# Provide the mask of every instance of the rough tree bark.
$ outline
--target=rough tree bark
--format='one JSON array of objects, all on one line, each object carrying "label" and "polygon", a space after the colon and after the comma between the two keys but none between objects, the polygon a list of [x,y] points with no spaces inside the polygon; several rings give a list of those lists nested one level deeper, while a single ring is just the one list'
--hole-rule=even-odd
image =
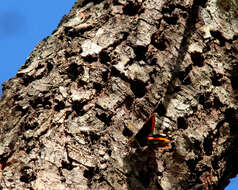
[{"label": "rough tree bark", "polygon": [[[61,190],[74,189],[131,189],[166,189],[223,189],[229,183],[229,179],[238,173],[237,123],[238,117],[238,34],[238,2],[233,0],[105,0],[77,1],[68,16],[64,16],[58,27],[51,36],[39,43],[25,63],[13,78],[3,84],[3,95],[0,101],[0,139],[1,189]],[[148,147],[141,149],[133,149],[128,146],[128,139],[139,130],[148,116],[154,112],[159,115],[161,126],[160,130],[171,139],[172,149],[155,149]],[[130,128],[128,123],[134,124]]]}]

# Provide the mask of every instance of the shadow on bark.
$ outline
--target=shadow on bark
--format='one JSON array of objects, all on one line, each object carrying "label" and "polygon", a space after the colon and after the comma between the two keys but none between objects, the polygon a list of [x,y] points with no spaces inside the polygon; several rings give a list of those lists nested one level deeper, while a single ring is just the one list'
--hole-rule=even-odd
[{"label": "shadow on bark", "polygon": [[128,156],[124,158],[124,167],[128,172],[127,181],[128,185],[128,189],[131,190],[138,189],[136,190],[145,189],[162,189],[160,185],[159,186],[158,181],[157,179],[160,175],[158,171],[158,167],[156,159],[156,155],[154,150],[150,148],[146,148],[145,150],[138,150],[134,153],[129,154]]},{"label": "shadow on bark", "polygon": [[189,73],[185,73],[182,75],[183,77],[179,79],[179,75],[183,74],[182,73],[180,66],[184,60],[185,56],[187,52],[189,43],[188,42],[191,38],[194,31],[195,33],[195,25],[198,18],[199,8],[199,6],[203,6],[206,4],[206,0],[202,1],[196,0],[194,0],[187,19],[184,32],[182,41],[181,42],[180,47],[178,51],[178,56],[175,62],[176,64],[174,67],[174,72],[172,72],[172,76],[171,79],[168,84],[166,93],[165,94],[163,103],[165,107],[165,109],[166,111],[171,100],[169,95],[173,94],[176,90],[176,80],[180,79],[182,83],[186,76]]},{"label": "shadow on bark", "polygon": [[[128,155],[128,156],[124,158],[124,162],[125,170],[128,170],[127,182],[128,184],[128,189],[132,190],[137,189],[163,189],[159,183],[158,177],[163,175],[158,170],[158,166],[157,164],[155,151],[149,147],[144,151],[137,151]],[[174,71],[170,80],[167,87],[167,90],[164,97],[163,103],[159,103],[156,107],[155,111],[161,116],[165,115],[171,100],[171,94],[175,93],[176,89],[176,82],[179,76],[182,72],[180,66],[184,60],[186,54],[188,49],[188,42],[192,36],[192,35],[196,28],[195,27],[198,18],[199,6],[205,6],[206,1],[194,0],[187,19],[183,36],[178,52],[178,56],[175,62]],[[184,78],[179,78],[182,82],[188,73],[184,73]]]}]

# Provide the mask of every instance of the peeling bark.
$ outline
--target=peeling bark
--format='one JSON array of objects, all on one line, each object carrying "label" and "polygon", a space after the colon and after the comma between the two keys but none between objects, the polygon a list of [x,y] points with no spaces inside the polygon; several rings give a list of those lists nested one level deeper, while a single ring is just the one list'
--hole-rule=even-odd
[{"label": "peeling bark", "polygon": [[[238,36],[237,1],[207,0],[168,1],[146,0],[93,0],[79,0],[75,4],[70,13],[62,19],[58,27],[52,35],[40,42],[14,77],[3,84],[3,95],[0,101],[0,169],[1,189],[33,189],[37,190],[98,189],[152,189],[223,189],[238,172],[238,150],[237,146],[238,132]],[[172,149],[155,149],[149,146],[142,149],[131,148],[128,144],[130,137],[138,132],[151,112],[159,115],[160,129],[171,141]]]}]

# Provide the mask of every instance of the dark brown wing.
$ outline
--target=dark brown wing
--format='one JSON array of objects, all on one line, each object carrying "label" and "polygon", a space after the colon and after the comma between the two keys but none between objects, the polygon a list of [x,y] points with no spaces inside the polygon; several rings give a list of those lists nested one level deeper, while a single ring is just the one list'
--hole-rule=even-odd
[{"label": "dark brown wing", "polygon": [[152,135],[155,127],[155,123],[156,115],[155,113],[151,115],[150,116],[146,121],[142,127],[134,137],[133,136],[130,143],[132,147],[136,147],[138,146],[143,147],[147,145],[148,145],[148,139],[147,137]]}]

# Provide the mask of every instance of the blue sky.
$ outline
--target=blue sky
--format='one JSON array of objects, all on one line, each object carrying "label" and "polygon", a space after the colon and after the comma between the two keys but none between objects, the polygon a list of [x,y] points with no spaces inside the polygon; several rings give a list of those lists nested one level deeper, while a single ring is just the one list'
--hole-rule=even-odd
[{"label": "blue sky", "polygon": [[[64,14],[68,14],[75,1],[76,0],[43,0],[39,1],[23,0],[6,0],[1,2],[0,11],[0,54],[1,58],[0,71],[0,84],[5,81],[6,81],[15,75],[20,66],[24,64],[26,59],[34,48],[41,40],[50,35],[57,26]],[[238,176],[237,178],[232,179],[230,184],[225,190],[238,190]],[[1,88],[0,90],[0,96],[1,94]]]},{"label": "blue sky", "polygon": [[[0,84],[7,80],[15,75],[20,66],[24,64],[26,59],[34,48],[41,40],[50,35],[57,26],[64,14],[68,14],[73,5],[76,0],[42,0],[38,1],[32,0],[2,0],[0,8],[0,54],[1,60],[0,67]],[[0,92],[1,95],[1,89]]]}]

